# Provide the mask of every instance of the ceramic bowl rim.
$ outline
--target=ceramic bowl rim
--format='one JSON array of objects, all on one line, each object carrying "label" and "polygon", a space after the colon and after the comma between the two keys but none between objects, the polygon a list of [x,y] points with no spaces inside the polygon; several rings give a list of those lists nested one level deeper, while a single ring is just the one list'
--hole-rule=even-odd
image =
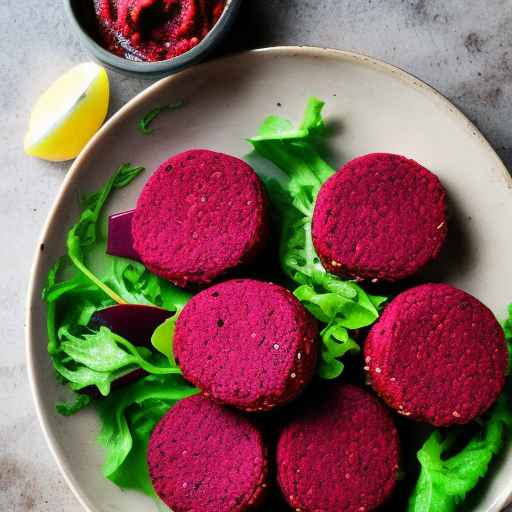
[{"label": "ceramic bowl rim", "polygon": [[226,5],[220,18],[204,38],[194,47],[185,53],[171,59],[155,62],[141,62],[129,60],[114,54],[107,50],[97,43],[83,27],[77,17],[72,6],[73,0],[63,0],[66,13],[75,31],[94,58],[110,69],[134,75],[153,77],[177,72],[191,65],[207,55],[220,41],[226,34],[240,6],[242,0],[226,0]]}]

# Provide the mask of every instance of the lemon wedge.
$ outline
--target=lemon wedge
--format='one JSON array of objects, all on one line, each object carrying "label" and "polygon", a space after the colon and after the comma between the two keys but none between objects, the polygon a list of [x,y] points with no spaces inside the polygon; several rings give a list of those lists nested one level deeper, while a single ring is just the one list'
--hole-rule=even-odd
[{"label": "lemon wedge", "polygon": [[41,95],[32,111],[29,124],[29,128],[24,141],[24,149],[27,154],[51,161],[62,161],[75,158],[81,150],[102,124],[107,114],[109,99],[109,85],[108,76],[104,68],[92,62],[87,62],[74,67],[60,77]]}]

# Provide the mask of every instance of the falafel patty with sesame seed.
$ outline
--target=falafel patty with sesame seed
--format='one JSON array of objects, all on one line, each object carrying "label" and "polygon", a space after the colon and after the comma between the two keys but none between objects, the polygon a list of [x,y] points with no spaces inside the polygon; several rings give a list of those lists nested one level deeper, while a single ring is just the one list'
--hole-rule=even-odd
[{"label": "falafel patty with sesame seed", "polygon": [[318,347],[316,322],[289,290],[275,284],[248,279],[234,279],[211,287],[194,296],[187,304],[177,319],[173,343],[174,356],[185,378],[201,389],[204,394],[221,403],[228,404],[249,412],[269,410],[277,406],[283,405],[297,397],[312,378],[316,364]]},{"label": "falafel patty with sesame seed", "polygon": [[412,159],[388,153],[375,153],[356,158],[347,163],[323,184],[317,197],[312,224],[312,235],[315,248],[325,268],[334,274],[351,276],[357,279],[377,281],[394,281],[408,277],[438,256],[446,237],[447,229],[445,214],[445,191],[437,177]]},{"label": "falafel patty with sesame seed", "polygon": [[250,263],[264,245],[268,232],[265,193],[261,182],[252,168],[242,160],[225,154],[201,149],[194,149],[176,155],[161,164],[147,182],[138,200],[132,223],[132,233],[135,250],[142,261],[151,272],[180,286],[208,284],[220,276],[242,265]]},{"label": "falafel patty with sesame seed", "polygon": [[364,344],[365,363],[374,389],[389,405],[402,415],[437,426],[467,423],[486,411],[498,397],[504,386],[508,362],[508,352],[501,327],[490,310],[470,294],[446,284],[424,284],[410,289],[400,294],[389,303],[378,322],[373,326]]},{"label": "falafel patty with sesame seed", "polygon": [[281,431],[277,447],[277,466],[278,482],[284,496],[292,508],[303,512],[338,512],[371,511],[380,505],[391,495],[396,483],[399,461],[399,444],[397,432],[389,413],[376,397],[354,385],[326,384],[322,393],[308,396],[303,407],[297,408],[296,415]]},{"label": "falafel patty with sesame seed", "polygon": [[197,395],[178,402],[158,423],[151,435],[147,455],[148,467],[153,486],[159,497],[175,512],[244,512],[256,506],[264,497],[267,484],[267,455],[260,432],[247,419],[237,412],[217,404],[202,396]]}]

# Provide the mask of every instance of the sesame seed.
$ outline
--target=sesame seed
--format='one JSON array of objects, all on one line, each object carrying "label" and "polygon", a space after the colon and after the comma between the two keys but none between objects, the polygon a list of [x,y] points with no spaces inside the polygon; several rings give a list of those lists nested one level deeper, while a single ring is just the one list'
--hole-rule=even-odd
[{"label": "sesame seed", "polygon": [[382,371],[378,366],[375,370],[376,373],[381,373]]},{"label": "sesame seed", "polygon": [[452,414],[454,417],[459,418],[461,417],[460,413],[456,412],[458,411],[453,411]]},{"label": "sesame seed", "polygon": [[296,374],[295,373],[291,373],[291,378],[293,378],[291,379],[296,378]]},{"label": "sesame seed", "polygon": [[300,360],[302,358],[302,354],[299,352],[297,355],[297,359]]},{"label": "sesame seed", "polygon": [[273,347],[275,350],[279,350],[280,347],[279,344],[275,343],[273,346]]},{"label": "sesame seed", "polygon": [[366,371],[369,371],[370,367],[369,366],[365,366],[362,368]]}]

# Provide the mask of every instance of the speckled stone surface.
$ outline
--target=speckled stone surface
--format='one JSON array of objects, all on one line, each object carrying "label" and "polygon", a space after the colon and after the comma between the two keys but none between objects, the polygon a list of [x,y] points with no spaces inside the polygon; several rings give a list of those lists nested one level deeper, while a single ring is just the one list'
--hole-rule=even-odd
[{"label": "speckled stone surface", "polygon": [[[27,381],[24,348],[24,303],[31,261],[40,230],[69,164],[48,164],[25,156],[21,148],[30,108],[36,98],[54,78],[74,64],[89,59],[65,19],[61,0],[3,0],[0,18],[2,41],[0,59],[0,106],[4,125],[0,132],[2,163],[0,186],[0,260],[1,264],[0,329],[2,348],[0,365],[0,510],[8,512],[77,512],[81,509],[62,479],[46,445],[36,419]],[[304,44],[333,47],[363,52],[399,66],[431,84],[455,103],[479,126],[508,166],[512,168],[512,93],[512,12],[510,0],[352,0],[245,0],[241,16],[233,33],[221,51],[282,44]],[[146,86],[148,82],[111,74],[112,94],[111,113]]]}]

